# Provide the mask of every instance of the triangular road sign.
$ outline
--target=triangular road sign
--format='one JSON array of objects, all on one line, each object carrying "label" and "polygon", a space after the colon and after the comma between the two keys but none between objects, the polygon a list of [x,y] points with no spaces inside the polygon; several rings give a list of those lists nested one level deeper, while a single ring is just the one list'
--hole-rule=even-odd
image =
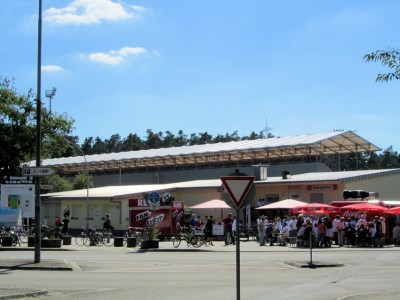
[{"label": "triangular road sign", "polygon": [[254,182],[255,178],[254,176],[221,176],[221,180],[226,190],[231,198],[233,203],[238,210],[242,207],[248,193]]}]

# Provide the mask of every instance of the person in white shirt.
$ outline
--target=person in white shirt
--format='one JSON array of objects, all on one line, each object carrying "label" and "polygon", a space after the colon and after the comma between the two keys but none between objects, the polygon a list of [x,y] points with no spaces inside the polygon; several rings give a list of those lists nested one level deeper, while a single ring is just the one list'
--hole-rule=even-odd
[{"label": "person in white shirt", "polygon": [[336,246],[338,243],[338,235],[337,224],[340,219],[340,216],[338,215],[336,215],[334,219],[332,221],[333,237],[333,241],[334,239]]},{"label": "person in white shirt", "polygon": [[368,224],[364,216],[361,216],[358,220],[355,227],[357,231],[361,226],[362,225],[364,225],[364,229],[365,227],[366,229]]}]

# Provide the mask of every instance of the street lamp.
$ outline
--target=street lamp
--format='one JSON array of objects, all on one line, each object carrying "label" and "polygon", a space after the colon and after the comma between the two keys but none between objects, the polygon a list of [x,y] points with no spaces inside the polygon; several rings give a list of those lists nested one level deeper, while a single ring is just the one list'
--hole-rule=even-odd
[{"label": "street lamp", "polygon": [[45,95],[48,99],[49,98],[50,105],[49,110],[50,115],[51,115],[52,109],[51,103],[54,96],[55,96],[56,92],[56,88],[54,87],[53,86],[52,90],[47,90],[45,91]]}]

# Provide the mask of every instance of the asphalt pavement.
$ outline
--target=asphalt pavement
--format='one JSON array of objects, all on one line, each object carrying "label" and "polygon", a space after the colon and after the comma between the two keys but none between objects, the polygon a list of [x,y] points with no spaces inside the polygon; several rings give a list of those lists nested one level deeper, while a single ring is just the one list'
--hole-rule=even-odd
[{"label": "asphalt pavement", "polygon": [[[108,253],[122,253],[133,252],[133,253],[158,252],[236,252],[238,248],[234,245],[230,245],[226,246],[223,241],[218,241],[214,242],[214,246],[203,246],[199,248],[194,248],[183,243],[178,248],[174,248],[171,241],[163,241],[159,243],[159,248],[143,250],[138,247],[128,248],[126,246],[120,247],[90,246],[92,247],[78,246],[72,241],[72,245],[64,245],[60,248],[56,249],[50,249],[42,248],[41,252],[52,251],[92,251]],[[12,254],[7,256],[1,255],[0,262],[0,270],[20,270],[28,272],[32,270],[38,271],[42,270],[47,271],[64,271],[69,272],[80,271],[79,265],[75,262],[64,259],[41,259],[40,262],[34,263],[34,247],[18,246],[16,247],[0,247],[0,251],[6,251],[10,253],[13,251],[28,251],[32,252],[32,260],[28,259],[14,259]],[[337,260],[337,256],[333,256],[331,259],[322,261],[313,261],[312,257],[313,249],[309,255],[303,255],[308,258],[305,260],[288,260],[283,263],[296,268],[334,268],[343,267],[344,265],[341,261]],[[273,246],[261,246],[254,240],[240,242],[240,253],[277,252],[295,252],[300,250],[295,245],[288,246],[281,246],[277,245]],[[27,297],[33,297],[46,294],[47,291],[43,289],[18,288],[7,286],[0,289],[0,299],[11,299]],[[392,291],[387,291],[384,298],[387,299],[394,299],[398,295]],[[399,250],[399,248],[389,245],[379,250],[384,251]],[[370,295],[361,298],[356,296],[352,297],[348,297],[345,299],[377,299]],[[347,251],[346,247],[340,248],[333,245],[331,249],[337,249],[343,251]],[[309,250],[301,247],[301,251],[307,252]],[[354,251],[354,248],[348,248],[349,251]]]}]

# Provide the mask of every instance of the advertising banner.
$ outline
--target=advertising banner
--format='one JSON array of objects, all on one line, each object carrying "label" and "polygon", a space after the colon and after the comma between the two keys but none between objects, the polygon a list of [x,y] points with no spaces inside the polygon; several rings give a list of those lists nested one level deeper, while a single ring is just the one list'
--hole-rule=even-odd
[{"label": "advertising banner", "polygon": [[33,218],[35,214],[35,184],[2,184],[1,187],[1,196],[0,207],[5,208],[17,208],[21,209],[22,218]]}]

